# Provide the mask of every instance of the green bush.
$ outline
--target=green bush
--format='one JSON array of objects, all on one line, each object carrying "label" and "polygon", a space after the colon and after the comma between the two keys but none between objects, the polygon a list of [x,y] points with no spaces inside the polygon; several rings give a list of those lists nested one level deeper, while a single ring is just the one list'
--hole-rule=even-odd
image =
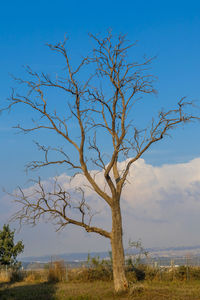
[{"label": "green bush", "polygon": [[81,281],[83,282],[90,281],[101,280],[105,281],[112,280],[113,276],[112,271],[112,265],[111,260],[102,260],[101,261],[99,257],[90,258],[92,257],[88,256],[87,264],[80,269],[69,271],[69,280]]},{"label": "green bush", "polygon": [[69,279],[71,280],[75,280],[85,282],[90,281],[101,280],[105,281],[112,280],[112,272],[107,268],[103,266],[99,266],[96,268],[89,267],[84,267],[81,269],[77,270],[74,272],[69,272]]},{"label": "green bush", "polygon": [[188,267],[184,266],[180,266],[176,269],[175,274],[175,278],[179,280],[186,280],[187,278]]},{"label": "green bush", "polygon": [[149,281],[151,281],[155,280],[160,279],[160,270],[157,268],[149,266],[147,266],[145,272],[145,279]]},{"label": "green bush", "polygon": [[140,281],[144,280],[146,275],[145,272],[145,265],[137,263],[136,265],[130,257],[129,257],[126,262],[126,269],[125,267],[126,274],[128,281]]},{"label": "green bush", "polygon": [[145,271],[145,267],[142,265],[138,265],[140,266],[134,267],[133,271],[135,272],[137,280],[140,281],[144,280],[146,275]]},{"label": "green bush", "polygon": [[193,267],[188,269],[190,278],[196,280],[200,280],[200,267]]},{"label": "green bush", "polygon": [[23,281],[24,277],[24,272],[20,271],[22,270],[16,269],[11,269],[9,273],[9,281],[13,283],[14,282],[16,282]]},{"label": "green bush", "polygon": [[179,280],[200,280],[200,267],[183,266],[181,266],[177,268],[175,272],[175,278]]}]

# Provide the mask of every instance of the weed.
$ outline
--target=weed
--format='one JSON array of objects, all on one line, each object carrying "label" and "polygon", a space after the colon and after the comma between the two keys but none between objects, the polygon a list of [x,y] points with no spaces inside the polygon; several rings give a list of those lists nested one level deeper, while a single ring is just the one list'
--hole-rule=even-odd
[{"label": "weed", "polygon": [[50,264],[52,265],[49,266],[47,278],[48,282],[59,282],[66,281],[66,276],[67,276],[66,272],[66,268],[64,262],[65,261],[56,261]]}]

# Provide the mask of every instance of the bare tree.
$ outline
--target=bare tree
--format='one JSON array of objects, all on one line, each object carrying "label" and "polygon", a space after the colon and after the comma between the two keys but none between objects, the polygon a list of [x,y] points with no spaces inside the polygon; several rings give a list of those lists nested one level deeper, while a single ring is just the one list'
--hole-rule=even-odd
[{"label": "bare tree", "polygon": [[[55,181],[50,190],[46,189],[41,181],[37,182],[33,192],[27,194],[21,189],[16,199],[21,207],[14,217],[22,222],[35,224],[44,215],[50,216],[60,229],[69,224],[73,224],[82,227],[88,232],[94,232],[110,239],[112,249],[114,285],[117,292],[126,290],[128,285],[125,275],[124,264],[124,252],[122,236],[122,221],[120,205],[121,194],[131,167],[152,145],[166,137],[170,130],[180,125],[199,118],[190,112],[192,103],[183,98],[179,100],[175,107],[167,111],[161,111],[144,130],[139,130],[131,119],[137,102],[142,100],[141,95],[155,93],[153,85],[155,79],[148,71],[153,58],[144,58],[142,62],[129,62],[128,52],[136,44],[130,44],[123,35],[115,37],[109,32],[105,38],[90,35],[96,46],[95,46],[91,55],[83,58],[77,67],[72,66],[67,47],[67,39],[55,45],[49,44],[49,48],[56,53],[61,54],[64,59],[64,75],[53,77],[44,73],[34,72],[31,68],[27,67],[28,80],[14,78],[23,88],[23,93],[17,94],[14,89],[6,109],[12,109],[17,105],[21,105],[38,117],[33,123],[32,127],[26,128],[18,124],[17,128],[25,132],[30,132],[44,129],[48,132],[52,131],[62,137],[65,145],[70,145],[78,155],[76,157],[64,147],[48,147],[38,144],[39,149],[44,152],[44,160],[31,162],[28,167],[33,170],[50,165],[62,164],[74,170],[74,175],[78,172],[85,177],[90,187],[106,203],[112,214],[112,227],[110,231],[92,225],[92,219],[93,213],[87,203],[84,189],[80,187],[75,191],[81,194],[81,201],[76,201],[77,205],[72,205],[75,194],[65,190],[59,182]],[[63,92],[63,104],[58,103],[58,99],[49,98],[48,89],[59,90]],[[92,170],[93,166],[104,175],[105,186],[101,186]],[[104,146],[102,142],[102,135],[110,146],[110,156],[104,156]],[[120,170],[118,162],[126,160],[125,168]],[[71,213],[74,208],[78,209],[80,217]],[[71,124],[75,124],[76,130],[70,130]],[[57,153],[56,157],[50,154],[53,150]]]}]

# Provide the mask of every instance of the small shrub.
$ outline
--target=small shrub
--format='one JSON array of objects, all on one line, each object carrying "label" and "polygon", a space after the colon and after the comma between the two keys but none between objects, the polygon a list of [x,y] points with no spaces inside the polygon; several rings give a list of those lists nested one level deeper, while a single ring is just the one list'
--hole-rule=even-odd
[{"label": "small shrub", "polygon": [[41,282],[46,281],[47,277],[47,272],[46,272],[42,270],[38,271],[30,271],[26,272],[26,275],[24,279],[25,282]]},{"label": "small shrub", "polygon": [[9,281],[13,283],[14,282],[16,282],[23,281],[24,277],[24,272],[20,271],[22,270],[16,269],[12,269],[10,273],[9,280]]},{"label": "small shrub", "polygon": [[180,266],[176,269],[175,274],[175,279],[180,280],[200,280],[200,267],[183,266]]},{"label": "small shrub", "polygon": [[189,271],[190,278],[196,280],[200,280],[200,267],[192,267],[194,268],[190,268]]},{"label": "small shrub", "polygon": [[50,282],[58,282],[65,281],[66,279],[66,268],[64,262],[65,261],[54,261],[49,267],[48,271],[47,280]]},{"label": "small shrub", "polygon": [[147,266],[145,272],[145,279],[149,281],[157,280],[160,279],[160,270],[158,268]]},{"label": "small shrub", "polygon": [[100,280],[107,281],[112,279],[112,273],[107,269],[103,267],[101,268],[91,268],[83,267],[83,268],[69,272],[69,280],[72,280],[84,282],[90,281]]},{"label": "small shrub", "polygon": [[137,281],[141,281],[145,279],[146,274],[145,273],[145,266],[143,265],[136,265],[138,266],[133,265],[132,261],[128,259],[126,269],[126,274],[128,281],[133,281],[133,282]]},{"label": "small shrub", "polygon": [[139,266],[134,268],[134,271],[136,275],[136,277],[138,281],[142,281],[144,280],[146,275],[144,266],[143,265],[139,265]]},{"label": "small shrub", "polygon": [[111,259],[109,260],[101,260],[99,259],[101,258],[97,257],[90,258],[90,256],[88,256],[87,266],[84,270],[82,275],[85,276],[86,281],[105,280],[105,281],[110,280],[112,280],[112,263]]},{"label": "small shrub", "polygon": [[176,269],[175,274],[175,278],[179,280],[186,280],[187,278],[187,274],[188,270],[186,266],[180,266]]},{"label": "small shrub", "polygon": [[97,280],[108,281],[112,280],[113,277],[112,272],[112,265],[111,260],[102,260],[101,261],[99,257],[92,258],[88,255],[87,265],[83,267],[75,270],[70,270],[68,274],[69,276],[69,280],[80,281],[84,282]]}]

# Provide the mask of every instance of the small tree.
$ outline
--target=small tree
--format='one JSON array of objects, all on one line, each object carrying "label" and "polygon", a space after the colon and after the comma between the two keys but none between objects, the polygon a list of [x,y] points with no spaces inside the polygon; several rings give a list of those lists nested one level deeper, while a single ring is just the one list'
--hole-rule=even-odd
[{"label": "small tree", "polygon": [[14,237],[15,231],[11,231],[9,225],[4,225],[2,231],[0,231],[0,265],[12,266],[16,266],[18,265],[17,256],[21,253],[23,252],[24,248],[22,241],[20,241],[15,244],[14,241]]},{"label": "small tree", "polygon": [[[20,210],[16,213],[15,218],[21,222],[36,224],[42,216],[52,217],[54,223],[58,225],[58,229],[70,224],[82,227],[88,232],[93,232],[110,239],[112,251],[113,274],[115,290],[119,292],[127,289],[128,285],[125,275],[124,252],[122,235],[122,221],[120,204],[122,192],[126,182],[131,167],[152,145],[166,137],[173,128],[197,119],[189,109],[192,103],[184,98],[180,99],[175,107],[166,111],[162,110],[152,120],[148,126],[140,128],[134,123],[132,115],[136,106],[142,101],[141,95],[156,93],[153,84],[155,78],[148,71],[153,58],[145,58],[140,63],[128,58],[128,52],[135,45],[129,43],[124,36],[114,37],[110,32],[103,38],[91,35],[95,45],[91,55],[83,58],[79,64],[72,66],[67,47],[67,39],[63,42],[54,45],[50,44],[48,46],[51,50],[63,56],[63,73],[54,77],[44,73],[38,73],[27,67],[28,79],[15,79],[24,89],[21,95],[14,90],[9,100],[8,109],[12,109],[19,105],[27,109],[27,113],[33,114],[34,120],[30,129],[18,124],[17,128],[26,133],[36,131],[45,130],[50,133],[54,132],[63,139],[64,146],[53,145],[54,139],[49,147],[38,144],[39,150],[44,151],[44,160],[31,162],[28,167],[32,170],[51,165],[63,165],[74,170],[73,177],[77,172],[83,175],[92,190],[107,204],[107,208],[111,211],[112,227],[110,231],[93,224],[91,207],[87,204],[85,190],[80,186],[75,189],[81,196],[79,203],[73,204],[74,194],[67,190],[55,180],[51,187],[47,188],[40,179],[29,194],[20,189],[20,194],[14,195],[21,206]],[[48,89],[64,93],[63,99],[52,99],[52,94],[48,94]],[[110,145],[110,155],[105,155],[105,143]],[[102,185],[98,180],[98,171],[105,177]],[[80,217],[72,213],[72,209],[78,209]],[[124,167],[120,166],[119,161],[124,161]],[[56,152],[56,156],[52,156],[52,152]],[[73,126],[74,130],[70,130]]]}]

